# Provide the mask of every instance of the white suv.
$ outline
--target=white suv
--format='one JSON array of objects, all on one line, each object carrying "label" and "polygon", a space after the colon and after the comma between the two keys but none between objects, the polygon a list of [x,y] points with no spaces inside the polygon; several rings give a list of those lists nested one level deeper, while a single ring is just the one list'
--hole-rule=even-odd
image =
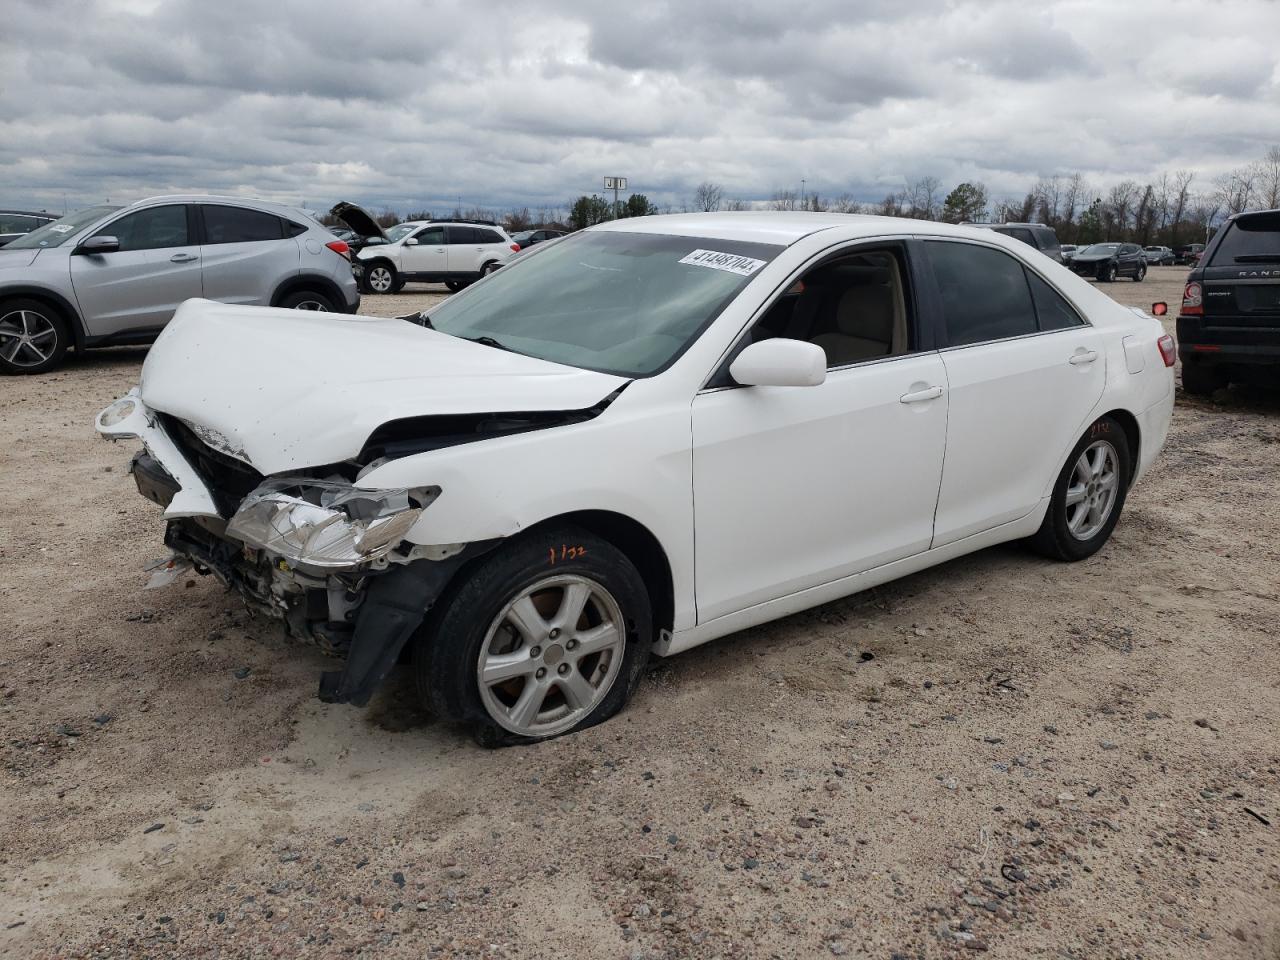
[{"label": "white suv", "polygon": [[[499,268],[519,252],[520,248],[501,227],[488,220],[438,220],[405,222],[372,235],[370,244],[359,251],[356,262],[362,269],[362,282],[367,291],[378,294],[395,293],[407,281],[444,282],[449,289],[455,291]],[[368,231],[355,226],[349,209],[343,218],[364,236]]]}]

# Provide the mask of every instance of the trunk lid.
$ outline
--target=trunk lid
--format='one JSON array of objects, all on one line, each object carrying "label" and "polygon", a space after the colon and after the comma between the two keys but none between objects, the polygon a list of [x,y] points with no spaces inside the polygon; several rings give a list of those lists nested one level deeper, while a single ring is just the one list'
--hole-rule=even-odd
[{"label": "trunk lid", "polygon": [[218,436],[218,448],[267,474],[340,462],[356,456],[376,428],[392,420],[435,415],[576,410],[591,407],[627,382],[625,378],[569,367],[463,340],[401,320],[226,305],[203,299],[185,302],[150,351],[142,370],[141,393],[146,406],[205,428],[204,436]]},{"label": "trunk lid", "polygon": [[1200,268],[1205,326],[1226,327],[1280,327],[1280,210],[1239,215],[1228,222],[1220,238],[1216,238],[1210,260]]},{"label": "trunk lid", "polygon": [[345,201],[334,204],[329,213],[346,224],[366,241],[387,242],[388,238],[383,230],[369,213],[357,205]]}]

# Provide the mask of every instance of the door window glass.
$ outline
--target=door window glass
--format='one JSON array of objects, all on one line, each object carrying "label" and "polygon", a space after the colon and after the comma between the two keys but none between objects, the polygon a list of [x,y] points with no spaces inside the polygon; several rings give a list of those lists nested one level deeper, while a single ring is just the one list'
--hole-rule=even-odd
[{"label": "door window glass", "polygon": [[438,226],[425,228],[415,235],[420,245],[440,245],[444,244],[444,229]]},{"label": "door window glass", "polygon": [[467,245],[479,242],[475,239],[476,231],[469,227],[455,226],[449,226],[446,231],[447,243],[454,245]]},{"label": "door window glass", "polygon": [[145,209],[125,216],[101,229],[101,235],[114,236],[119,240],[119,250],[123,252],[185,246],[190,243],[186,207],[182,205],[173,205]]},{"label": "door window glass", "polygon": [[998,250],[961,242],[927,241],[929,256],[941,297],[943,317],[948,345],[957,346],[1021,336],[1037,332],[1037,320],[1026,276],[1020,262]]},{"label": "door window glass", "polygon": [[1030,270],[1025,273],[1030,285],[1041,331],[1059,330],[1084,325],[1084,321],[1065,299],[1045,281]]},{"label": "door window glass", "polygon": [[778,337],[809,341],[823,348],[830,368],[906,353],[910,350],[910,328],[904,282],[905,267],[895,250],[861,250],[826,262],[806,272],[786,289],[751,331],[748,343]]},{"label": "door window glass", "polygon": [[264,241],[281,239],[283,235],[281,218],[260,211],[221,205],[204,205],[203,209],[206,243],[213,244]]}]

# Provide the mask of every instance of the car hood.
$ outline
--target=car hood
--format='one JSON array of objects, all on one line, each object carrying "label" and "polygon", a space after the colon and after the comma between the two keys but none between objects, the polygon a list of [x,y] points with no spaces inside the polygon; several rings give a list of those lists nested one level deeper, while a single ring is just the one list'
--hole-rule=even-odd
[{"label": "car hood", "polygon": [[576,410],[593,406],[627,382],[626,378],[569,367],[452,337],[402,320],[227,305],[205,300],[186,301],[151,349],[142,370],[141,395],[146,406],[198,425],[205,440],[265,474],[340,462],[358,455],[372,432],[386,422],[411,417],[476,413]]},{"label": "car hood", "polygon": [[378,239],[384,242],[388,239],[385,233],[372,216],[362,208],[349,202],[340,202],[331,207],[330,214],[344,222],[361,237],[367,240],[372,239]]},{"label": "car hood", "polygon": [[0,269],[26,267],[33,263],[41,251],[40,249],[13,249],[4,246],[0,251]]},{"label": "car hood", "polygon": [[1085,254],[1077,252],[1072,255],[1075,262],[1089,262],[1104,261],[1113,259],[1118,255],[1114,253],[1093,253]]}]

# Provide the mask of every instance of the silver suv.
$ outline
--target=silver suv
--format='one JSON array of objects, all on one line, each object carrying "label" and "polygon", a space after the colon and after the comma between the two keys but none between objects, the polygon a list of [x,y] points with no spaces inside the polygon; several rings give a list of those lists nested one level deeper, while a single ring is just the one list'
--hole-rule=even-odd
[{"label": "silver suv", "polygon": [[82,210],[28,233],[0,249],[0,373],[39,373],[59,365],[69,348],[147,343],[155,338],[183,301],[198,297],[230,303],[355,313],[360,301],[346,242],[337,239],[310,216],[294,208],[272,202],[208,196],[165,196],[143,200],[125,207],[100,206]]}]

